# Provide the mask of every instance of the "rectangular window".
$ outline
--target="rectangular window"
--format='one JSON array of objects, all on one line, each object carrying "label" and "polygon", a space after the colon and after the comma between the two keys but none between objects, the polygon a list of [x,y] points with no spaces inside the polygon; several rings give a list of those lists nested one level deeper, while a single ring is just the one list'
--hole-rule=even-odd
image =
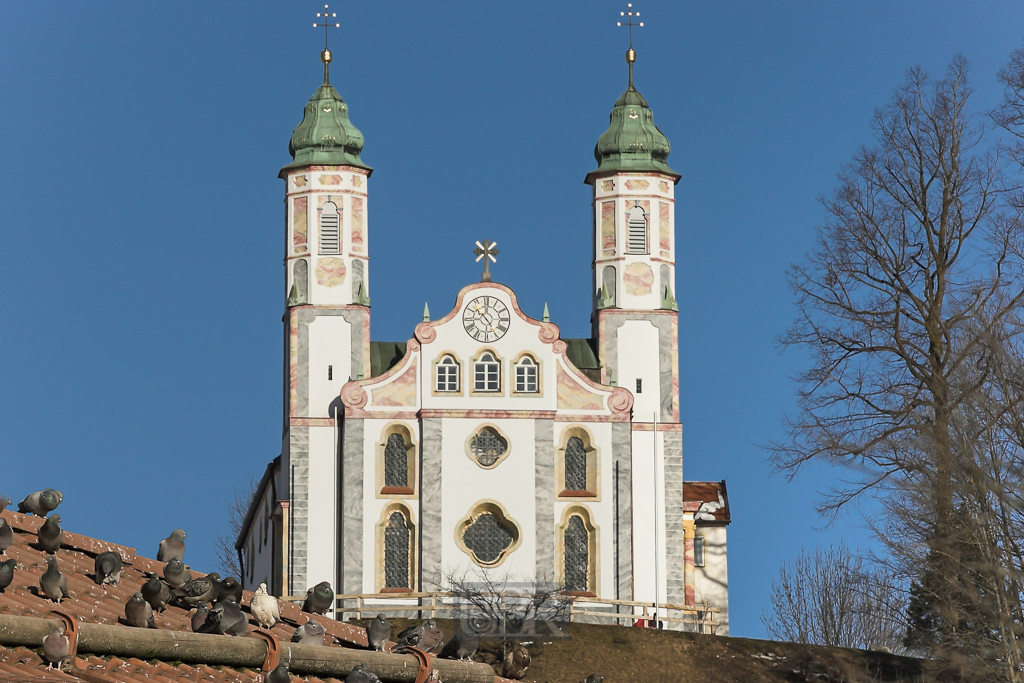
[{"label": "rectangular window", "polygon": [[458,392],[458,367],[454,365],[448,365],[442,364],[437,366],[437,377],[436,390],[439,392]]},{"label": "rectangular window", "polygon": [[634,208],[630,213],[627,222],[627,251],[631,254],[648,254],[647,221],[642,209]]},{"label": "rectangular window", "polygon": [[475,364],[475,391],[499,391],[500,387],[499,380],[499,363],[494,363],[483,362]]},{"label": "rectangular window", "polygon": [[516,365],[516,392],[525,393],[536,393],[538,390],[538,369],[536,365],[528,364]]},{"label": "rectangular window", "polygon": [[705,540],[704,536],[699,535],[694,537],[694,565],[700,567],[705,567]]},{"label": "rectangular window", "polygon": [[636,379],[636,392],[637,394],[642,393],[642,379],[637,378],[639,379]]},{"label": "rectangular window", "polygon": [[320,236],[320,254],[336,254],[340,253],[339,213],[327,213],[326,211],[321,215]]}]

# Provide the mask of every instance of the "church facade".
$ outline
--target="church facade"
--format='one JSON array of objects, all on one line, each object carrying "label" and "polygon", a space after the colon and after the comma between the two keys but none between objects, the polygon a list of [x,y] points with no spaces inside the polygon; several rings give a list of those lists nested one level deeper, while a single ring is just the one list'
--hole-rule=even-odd
[{"label": "church facade", "polygon": [[[632,80],[632,49],[629,86],[613,106],[609,127],[594,148],[598,167],[584,178],[593,190],[593,330],[589,339],[566,339],[546,314],[539,320],[524,314],[512,289],[484,277],[455,294],[455,306],[435,320],[426,313],[403,343],[370,341],[369,166],[362,161],[363,137],[349,119],[347,105],[328,80],[330,51],[324,50],[324,84],[314,92],[289,143],[293,161],[279,172],[285,183],[284,425],[281,455],[268,465],[237,540],[247,590],[265,582],[277,595],[295,595],[324,580],[341,593],[401,597],[403,593],[444,590],[453,576],[470,578],[481,573],[555,585],[570,594],[607,599],[718,608],[719,633],[728,633],[727,526],[730,521],[725,482],[684,482],[678,372],[678,320],[674,283],[676,247],[674,189],[680,176],[667,165],[670,146]],[[486,241],[476,250],[486,265],[494,249]]]}]

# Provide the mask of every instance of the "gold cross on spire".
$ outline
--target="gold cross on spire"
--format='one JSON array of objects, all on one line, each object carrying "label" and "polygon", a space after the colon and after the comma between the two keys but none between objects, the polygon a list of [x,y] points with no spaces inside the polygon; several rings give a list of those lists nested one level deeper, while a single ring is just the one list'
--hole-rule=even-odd
[{"label": "gold cross on spire", "polygon": [[[629,17],[625,24],[628,28],[629,36],[629,47],[626,54],[626,60],[629,66],[629,84],[631,88],[633,84],[633,63],[635,62],[636,54],[632,47],[632,29],[634,26],[641,27],[645,26],[643,22],[634,22],[633,17],[639,18],[640,14],[639,11],[634,11],[632,3],[627,3],[627,11],[620,12],[620,17]],[[624,25],[621,21],[616,24],[620,27]]]},{"label": "gold cross on spire", "polygon": [[328,29],[331,27],[340,28],[340,23],[328,23],[330,19],[336,18],[337,14],[328,12],[329,6],[324,4],[324,12],[318,12],[317,17],[322,20],[313,24],[313,28],[324,28],[325,38],[325,46],[321,56],[321,60],[324,64],[325,84],[329,83],[329,64],[332,60],[332,55],[328,47]]},{"label": "gold cross on spire", "polygon": [[482,276],[481,282],[492,282],[491,275],[489,271],[489,262],[496,262],[496,257],[500,251],[496,248],[496,243],[489,240],[484,240],[483,243],[476,241],[476,248],[473,253],[477,255],[476,262],[480,262],[483,258],[485,265]]}]

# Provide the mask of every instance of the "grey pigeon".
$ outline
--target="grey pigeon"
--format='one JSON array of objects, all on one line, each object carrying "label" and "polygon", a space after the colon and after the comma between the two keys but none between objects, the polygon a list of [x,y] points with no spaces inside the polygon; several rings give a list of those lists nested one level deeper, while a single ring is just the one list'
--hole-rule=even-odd
[{"label": "grey pigeon", "polygon": [[0,593],[3,593],[6,588],[13,582],[14,572],[17,562],[15,559],[10,559],[0,563]]},{"label": "grey pigeon", "polygon": [[41,592],[48,598],[60,604],[61,600],[69,596],[66,577],[62,575],[59,570],[56,558],[50,555],[46,560],[48,567],[40,578],[39,583]]},{"label": "grey pigeon", "polygon": [[307,645],[323,646],[324,642],[325,629],[314,619],[310,618],[306,623],[296,628],[291,638],[291,642]]},{"label": "grey pigeon", "polygon": [[59,525],[61,519],[59,514],[54,514],[46,518],[46,519],[37,532],[37,541],[41,549],[50,554],[54,554],[59,550],[63,536],[63,531]]},{"label": "grey pigeon", "polygon": [[581,683],[603,683],[604,679],[603,676],[598,673],[594,673],[589,676],[581,681]]},{"label": "grey pigeon", "polygon": [[520,680],[524,678],[531,662],[531,657],[527,649],[518,644],[512,650],[507,653],[503,663],[503,671],[502,676],[509,679]]},{"label": "grey pigeon", "polygon": [[67,636],[62,633],[59,629],[55,629],[43,639],[42,644],[43,657],[48,663],[47,670],[51,670],[55,665],[59,672],[64,661],[68,656],[70,652],[70,642]]},{"label": "grey pigeon", "polygon": [[480,642],[480,622],[474,616],[458,631],[454,634],[451,640],[444,647],[439,654],[440,658],[464,660],[472,660]]},{"label": "grey pigeon", "polygon": [[334,593],[330,583],[326,581],[324,581],[309,589],[308,588],[305,600],[302,606],[302,611],[311,613],[324,615],[334,602]]},{"label": "grey pigeon", "polygon": [[141,588],[141,594],[148,604],[157,612],[163,612],[171,598],[171,592],[169,586],[156,576],[152,576]]},{"label": "grey pigeon", "polygon": [[[7,549],[13,542],[13,531],[6,519],[0,516],[0,555],[4,555]],[[11,504],[11,499],[6,496],[0,496],[0,513]]]},{"label": "grey pigeon", "polygon": [[190,622],[192,631],[196,633],[201,633],[209,612],[208,608],[204,605],[200,605],[192,615]]},{"label": "grey pigeon", "polygon": [[268,629],[273,627],[280,619],[280,608],[277,598],[268,594],[266,583],[261,583],[255,592],[250,602],[250,612],[260,626]]},{"label": "grey pigeon", "polygon": [[381,683],[379,677],[371,671],[365,663],[356,665],[348,676],[344,679],[345,683]]},{"label": "grey pigeon", "polygon": [[182,560],[185,547],[184,541],[186,537],[185,533],[182,529],[178,529],[171,532],[170,536],[160,542],[157,555],[157,560],[161,562],[168,562],[174,559]]},{"label": "grey pigeon", "polygon": [[199,632],[236,636],[245,636],[248,621],[237,602],[233,596],[228,596],[223,600],[219,601],[210,609],[205,622]]},{"label": "grey pigeon", "polygon": [[386,618],[384,614],[378,614],[374,620],[366,627],[367,638],[371,649],[383,652],[390,638],[392,627]]},{"label": "grey pigeon", "polygon": [[444,636],[433,619],[428,619],[415,626],[403,630],[398,637],[398,643],[392,652],[401,653],[406,652],[408,647],[415,647],[426,652],[434,651],[444,643]]},{"label": "grey pigeon", "polygon": [[242,599],[243,588],[238,580],[233,577],[229,576],[220,581],[220,588],[219,601],[230,595],[234,597],[236,602],[241,603]]},{"label": "grey pigeon", "polygon": [[179,588],[192,578],[189,571],[180,559],[173,559],[165,564],[163,571],[164,578],[171,588]]},{"label": "grey pigeon", "polygon": [[287,663],[282,662],[272,671],[266,676],[266,683],[291,683],[291,676],[289,672],[289,668]]},{"label": "grey pigeon", "polygon": [[29,495],[19,503],[19,512],[24,513],[29,513],[44,517],[62,502],[62,493],[53,489],[48,488],[41,491],[37,491]]},{"label": "grey pigeon", "polygon": [[94,580],[106,590],[106,585],[116,585],[120,579],[123,566],[123,561],[119,553],[112,551],[107,551],[98,555],[95,561],[94,576]]},{"label": "grey pigeon", "polygon": [[141,592],[137,592],[125,603],[125,617],[129,625],[140,628],[156,628],[154,613],[152,607],[145,600]]},{"label": "grey pigeon", "polygon": [[398,653],[403,653],[407,647],[418,647],[423,638],[426,625],[425,621],[417,625],[408,627],[398,634],[396,645],[391,652]]},{"label": "grey pigeon", "polygon": [[171,592],[188,605],[193,606],[206,602],[213,602],[219,597],[220,577],[218,573],[212,572],[204,576],[190,580],[180,587]]}]

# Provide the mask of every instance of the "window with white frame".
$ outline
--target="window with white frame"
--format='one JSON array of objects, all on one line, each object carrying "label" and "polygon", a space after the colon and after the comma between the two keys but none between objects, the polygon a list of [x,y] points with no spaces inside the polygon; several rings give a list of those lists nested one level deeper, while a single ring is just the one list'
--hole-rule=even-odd
[{"label": "window with white frame", "polygon": [[325,203],[320,211],[320,254],[340,254],[340,215],[338,207],[335,203],[329,201]]},{"label": "window with white frame", "polygon": [[694,538],[694,565],[700,567],[705,567],[705,538],[701,535],[696,535]]},{"label": "window with white frame", "polygon": [[455,392],[459,391],[459,365],[452,356],[446,356],[436,365],[436,391],[441,392]]},{"label": "window with white frame", "polygon": [[474,368],[474,390],[480,392],[496,392],[500,390],[500,364],[491,353],[487,352],[482,355],[475,363]]},{"label": "window with white frame", "polygon": [[538,365],[529,357],[525,357],[516,365],[515,372],[515,391],[521,393],[534,393],[538,392]]}]

